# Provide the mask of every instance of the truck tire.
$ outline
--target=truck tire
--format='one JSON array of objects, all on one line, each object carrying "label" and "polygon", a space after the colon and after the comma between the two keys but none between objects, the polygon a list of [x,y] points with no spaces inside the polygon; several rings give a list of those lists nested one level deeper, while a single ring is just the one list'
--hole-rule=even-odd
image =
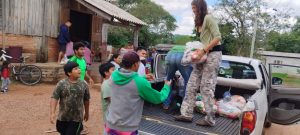
[{"label": "truck tire", "polygon": [[270,128],[272,124],[272,122],[270,122],[269,118],[268,120],[268,116],[267,114],[264,122],[264,128]]}]

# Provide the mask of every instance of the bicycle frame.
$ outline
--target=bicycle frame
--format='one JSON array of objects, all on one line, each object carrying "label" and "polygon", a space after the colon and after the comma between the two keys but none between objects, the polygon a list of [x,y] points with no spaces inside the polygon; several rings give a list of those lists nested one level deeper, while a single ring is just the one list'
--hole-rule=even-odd
[{"label": "bicycle frame", "polygon": [[[0,60],[7,61],[7,58],[12,59],[14,59],[20,62],[18,67],[17,64],[10,64],[9,68],[12,68],[12,74],[14,75],[15,79],[19,81],[20,80],[23,84],[28,85],[34,85],[40,82],[42,77],[42,71],[38,66],[32,65],[27,65],[25,61],[25,59],[29,57],[26,57],[14,58],[8,55],[5,54],[7,53],[3,50],[1,51],[3,52],[1,56],[0,55]],[[32,68],[34,71],[36,72],[32,72]],[[32,78],[34,75],[34,79]],[[24,72],[26,73],[23,73]]]},{"label": "bicycle frame", "polygon": [[16,78],[14,79],[18,80],[18,76],[20,75],[20,69],[25,66],[26,66],[25,60],[24,60],[16,59],[22,62],[20,62],[18,68],[17,70],[17,66],[13,64],[11,64],[12,68],[13,74]]},{"label": "bicycle frame", "polygon": [[0,50],[2,51],[2,55],[0,57],[0,62],[1,60],[6,61],[7,59],[8,58],[13,58],[11,56],[7,55],[6,56],[6,51],[4,50]]}]

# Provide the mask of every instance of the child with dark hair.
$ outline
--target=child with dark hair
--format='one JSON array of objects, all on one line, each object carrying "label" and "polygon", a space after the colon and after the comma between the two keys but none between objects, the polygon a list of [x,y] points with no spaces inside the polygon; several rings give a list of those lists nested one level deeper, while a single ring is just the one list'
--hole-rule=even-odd
[{"label": "child with dark hair", "polygon": [[121,59],[122,61],[120,54],[113,54],[110,59],[109,62],[113,64],[115,67],[115,69],[119,69],[120,67]]},{"label": "child with dark hair", "polygon": [[140,57],[134,52],[128,52],[123,56],[122,63],[122,68],[116,70],[112,73],[111,82],[109,85],[111,89],[111,102],[106,114],[105,134],[124,134],[137,135],[138,133],[139,126],[142,116],[144,101],[145,100],[151,103],[158,104],[164,101],[167,97],[170,91],[170,82],[166,81],[164,86],[160,92],[152,88],[150,82],[147,81],[145,76],[143,77],[138,75],[137,73],[140,63]]},{"label": "child with dark hair", "polygon": [[111,94],[111,90],[108,83],[109,83],[109,79],[111,75],[115,68],[115,67],[112,63],[108,62],[109,63],[102,64],[99,68],[99,72],[102,78],[103,76],[104,80],[101,86],[101,94],[102,104],[103,116],[103,120],[106,121],[105,115],[108,107],[110,103],[111,99],[110,101]]},{"label": "child with dark hair", "polygon": [[85,81],[79,79],[80,77],[80,72],[79,65],[74,62],[68,62],[64,67],[65,75],[66,73],[67,78],[60,81],[57,84],[52,95],[50,105],[50,122],[54,125],[55,117],[56,107],[59,101],[59,112],[56,124],[57,131],[62,135],[79,135],[83,127],[82,123],[84,119],[86,122],[89,118],[89,101],[90,97],[88,85]]},{"label": "child with dark hair", "polygon": [[84,54],[84,58],[86,62],[87,66],[87,73],[90,77],[91,76],[92,66],[91,68],[92,64],[92,56],[93,54],[90,48],[90,43],[86,41],[80,41],[85,45]]},{"label": "child with dark hair", "polygon": [[89,84],[90,82],[91,86],[94,82],[92,78],[87,74],[87,64],[85,58],[84,59],[85,44],[81,42],[76,42],[75,44],[74,42],[73,48],[75,55],[69,59],[69,61],[76,62],[79,66],[81,73],[80,77],[81,81],[82,79],[83,81],[86,76],[89,80]]},{"label": "child with dark hair", "polygon": [[2,65],[1,74],[2,85],[1,88],[1,92],[6,93],[8,90],[8,86],[10,82],[9,77],[9,64],[11,64],[7,61],[4,61]]}]

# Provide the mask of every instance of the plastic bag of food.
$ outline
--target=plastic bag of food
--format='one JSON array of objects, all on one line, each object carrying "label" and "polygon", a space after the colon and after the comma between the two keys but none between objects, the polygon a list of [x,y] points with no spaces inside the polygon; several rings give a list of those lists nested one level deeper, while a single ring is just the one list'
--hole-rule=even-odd
[{"label": "plastic bag of food", "polygon": [[202,58],[198,59],[195,60],[196,56],[197,58],[197,53],[196,55],[195,50],[199,49],[203,49],[204,47],[204,46],[201,42],[197,41],[192,41],[194,42],[190,42],[186,43],[186,46],[183,57],[182,56],[181,64],[184,65],[194,64],[198,63],[202,63],[206,61],[207,57],[207,55],[204,55]]},{"label": "plastic bag of food", "polygon": [[218,110],[217,112],[222,116],[223,116],[234,119],[234,118],[238,118],[241,115],[242,111],[246,104],[246,101],[242,96],[236,95],[232,96],[231,95],[231,99],[230,101],[226,101],[222,99],[223,100],[218,101],[217,106],[218,106]]},{"label": "plastic bag of food", "polygon": [[[196,110],[197,112],[205,114],[205,110],[204,103],[203,101],[196,101],[195,106],[196,104]],[[216,103],[214,100],[213,111],[216,112],[217,112],[217,106],[214,104]]]},{"label": "plastic bag of food", "polygon": [[244,97],[238,95],[234,95],[232,96],[231,97],[231,101],[228,103],[232,104],[232,105],[237,107],[241,110],[245,107],[246,103],[246,101]]},{"label": "plastic bag of food", "polygon": [[200,113],[205,113],[204,103],[201,101],[196,101],[195,105],[196,103],[196,111]]}]

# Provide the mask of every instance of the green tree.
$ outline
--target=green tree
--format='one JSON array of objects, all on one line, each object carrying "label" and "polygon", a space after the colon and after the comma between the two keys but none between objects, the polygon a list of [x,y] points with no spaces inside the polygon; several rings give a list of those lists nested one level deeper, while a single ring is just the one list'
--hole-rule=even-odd
[{"label": "green tree", "polygon": [[238,42],[234,40],[238,40],[234,37],[234,28],[233,24],[229,23],[225,23],[227,24],[220,24],[219,27],[220,31],[222,35],[223,51],[224,54],[227,55],[233,55],[235,54],[235,50],[237,50],[237,46],[235,46],[235,42]]},{"label": "green tree", "polygon": [[219,9],[223,12],[225,12],[225,14],[221,14],[220,20],[224,21],[220,23],[226,24],[230,23],[234,28],[237,40],[233,40],[232,47],[233,48],[235,49],[236,55],[243,55],[245,56],[249,54],[249,51],[245,51],[249,48],[250,44],[250,41],[249,34],[247,29],[252,25],[253,20],[253,16],[255,16],[255,11],[256,7],[255,2],[258,0],[237,0],[239,1],[233,0],[220,0],[218,6]]},{"label": "green tree", "polygon": [[299,17],[296,23],[296,24],[291,27],[291,31],[282,32],[278,31],[271,31],[268,33],[267,34],[266,42],[267,46],[266,49],[270,51],[288,52],[291,53],[300,53],[300,19]]},{"label": "green tree", "polygon": [[220,13],[219,20],[221,20],[221,24],[229,25],[233,26],[233,33],[232,31],[228,38],[227,35],[223,33],[222,34],[225,39],[229,45],[227,49],[229,49],[230,54],[235,55],[249,56],[250,50],[251,41],[253,33],[253,25],[256,18],[258,21],[258,26],[256,39],[255,46],[257,48],[266,47],[268,34],[272,31],[280,31],[286,29],[290,27],[288,23],[282,23],[282,20],[286,20],[290,18],[287,12],[283,12],[279,11],[272,13],[270,13],[265,10],[260,10],[267,7],[266,3],[262,2],[259,0],[218,0],[218,4],[215,9]]},{"label": "green tree", "polygon": [[[118,3],[119,6],[138,18],[142,20],[148,24],[147,26],[144,26],[140,29],[139,34],[139,41],[140,45],[145,46],[150,46],[155,45],[159,43],[172,43],[173,39],[173,36],[171,32],[175,30],[177,26],[175,25],[176,19],[160,6],[149,0],[119,0]],[[127,38],[127,40],[132,41],[133,37],[133,30],[129,28],[117,31],[119,30],[110,30],[116,32],[110,32],[108,39],[112,39],[109,37],[113,36],[123,35],[123,38]],[[115,45],[113,44],[109,42],[109,44]],[[123,40],[122,38],[119,40]],[[120,42],[115,42],[118,43]]]},{"label": "green tree", "polygon": [[174,38],[174,44],[185,45],[187,42],[192,41],[193,41],[191,36],[185,35],[175,35]]},{"label": "green tree", "polygon": [[131,30],[127,28],[119,27],[115,26],[111,26],[110,28],[109,26],[108,35],[108,44],[112,45],[117,48],[121,48],[123,46],[128,44],[129,40],[133,38],[133,34],[130,32]]}]

